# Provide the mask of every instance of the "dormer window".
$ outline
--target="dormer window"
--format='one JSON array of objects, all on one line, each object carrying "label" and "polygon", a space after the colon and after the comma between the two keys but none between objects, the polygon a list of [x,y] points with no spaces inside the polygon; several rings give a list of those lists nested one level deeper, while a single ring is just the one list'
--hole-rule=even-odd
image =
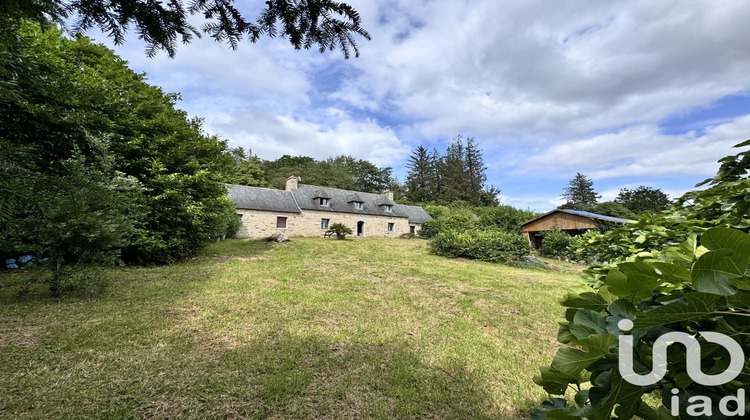
[{"label": "dormer window", "polygon": [[330,207],[331,198],[325,198],[321,197],[320,199],[319,197],[319,205],[322,206],[326,207]]},{"label": "dormer window", "polygon": [[364,208],[364,203],[362,202],[353,202],[354,209],[359,210],[363,210]]},{"label": "dormer window", "polygon": [[383,210],[386,212],[391,213],[393,210],[393,206],[391,205],[383,205]]}]

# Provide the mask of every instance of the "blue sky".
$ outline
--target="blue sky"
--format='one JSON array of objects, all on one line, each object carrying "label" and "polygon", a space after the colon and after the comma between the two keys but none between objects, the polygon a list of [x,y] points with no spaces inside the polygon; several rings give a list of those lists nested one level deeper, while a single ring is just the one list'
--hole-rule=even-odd
[{"label": "blue sky", "polygon": [[[274,159],[284,154],[313,156],[320,159],[346,153],[394,168],[394,174],[403,182],[407,157],[416,146],[443,148],[457,134],[476,139],[484,151],[489,183],[501,189],[502,203],[543,212],[556,206],[565,185],[578,171],[590,177],[603,199],[612,199],[620,189],[643,185],[660,188],[675,198],[715,172],[718,158],[734,153],[731,147],[750,136],[750,2],[682,1],[578,1],[574,2],[469,0],[395,0],[371,1],[357,0],[348,2],[358,10],[373,41],[359,41],[361,57],[344,60],[339,52],[296,51],[283,39],[263,39],[258,44],[242,43],[237,51],[205,38],[180,47],[174,60],[162,54],[151,60],[145,56],[143,43],[134,38],[114,48],[136,71],[148,73],[149,82],[182,94],[181,108],[204,119],[207,131],[229,140],[230,145],[249,148],[263,159]],[[112,47],[111,41],[93,31],[90,35]]]}]

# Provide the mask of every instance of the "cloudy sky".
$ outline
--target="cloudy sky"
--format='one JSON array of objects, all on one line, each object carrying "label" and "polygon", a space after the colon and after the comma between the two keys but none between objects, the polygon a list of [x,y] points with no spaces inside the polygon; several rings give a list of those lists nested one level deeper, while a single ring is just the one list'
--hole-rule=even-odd
[{"label": "cloudy sky", "polygon": [[[147,73],[149,82],[182,94],[181,108],[205,119],[206,130],[227,139],[231,145],[249,148],[261,158],[274,159],[284,154],[313,156],[320,159],[344,153],[394,168],[394,174],[403,182],[408,155],[419,144],[444,150],[446,143],[459,134],[476,139],[484,151],[489,182],[502,190],[502,203],[540,211],[555,208],[565,185],[578,171],[590,177],[604,199],[612,199],[622,187],[655,186],[676,197],[715,172],[717,159],[733,153],[731,146],[750,137],[750,1],[646,1],[422,0],[348,0],[360,13],[373,41],[360,41],[361,57],[345,60],[339,52],[296,51],[284,40],[264,39],[255,45],[245,41],[237,52],[206,38],[181,47],[173,60],[162,54],[153,59],[146,58],[143,44],[136,38],[114,48],[137,71]],[[106,37],[89,34],[111,46]],[[242,2],[258,7],[261,1]]]}]

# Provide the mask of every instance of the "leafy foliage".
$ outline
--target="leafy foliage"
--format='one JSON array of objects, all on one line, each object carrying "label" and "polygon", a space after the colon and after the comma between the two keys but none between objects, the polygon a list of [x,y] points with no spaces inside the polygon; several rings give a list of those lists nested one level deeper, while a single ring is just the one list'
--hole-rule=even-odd
[{"label": "leafy foliage", "polygon": [[[686,374],[685,347],[670,346],[667,373],[664,379],[650,387],[638,387],[623,380],[618,370],[618,322],[623,319],[631,319],[635,326],[632,334],[637,343],[633,352],[637,372],[648,372],[652,363],[654,342],[660,335],[675,331],[685,332],[699,339],[704,349],[701,366],[704,372],[718,373],[726,369],[728,360],[719,347],[705,342],[699,332],[713,331],[725,334],[739,341],[746,353],[750,350],[750,342],[742,338],[750,332],[750,284],[745,276],[745,266],[737,263],[750,260],[750,235],[734,229],[714,228],[701,235],[702,246],[696,246],[695,236],[676,247],[668,248],[656,258],[642,259],[636,262],[624,262],[601,271],[595,277],[596,288],[583,287],[568,294],[561,304],[567,308],[565,319],[560,321],[559,342],[575,346],[560,349],[549,367],[542,367],[534,381],[551,394],[564,395],[573,384],[576,405],[559,404],[542,414],[537,413],[538,418],[559,418],[563,413],[570,418],[609,419],[614,414],[621,419],[629,419],[636,415],[642,418],[669,418],[666,408],[670,408],[671,388],[677,388],[686,395],[696,394],[710,396],[717,405],[719,399],[736,391],[737,387],[750,381],[750,368],[746,365],[739,378],[723,386],[708,387],[695,383]],[[664,396],[663,407],[653,408],[643,401],[643,394],[659,392]],[[591,389],[582,390],[581,384],[591,382]]]},{"label": "leafy foliage", "polygon": [[[694,382],[686,372],[686,349],[681,346],[670,346],[666,376],[652,386],[637,387],[623,380],[618,370],[618,321],[629,318],[633,323],[635,372],[648,372],[653,362],[653,346],[657,338],[667,332],[683,332],[695,337],[702,343],[701,370],[711,374],[722,372],[728,367],[728,358],[721,347],[705,341],[701,332],[718,332],[737,340],[746,354],[750,353],[750,342],[746,339],[750,331],[750,283],[747,276],[750,258],[750,236],[748,232],[748,202],[744,200],[750,184],[746,175],[750,158],[747,151],[723,159],[717,176],[704,182],[709,188],[688,193],[662,214],[642,214],[636,222],[602,235],[590,234],[580,238],[578,251],[609,261],[608,265],[593,265],[584,272],[585,285],[571,291],[561,302],[567,308],[565,319],[560,321],[559,342],[573,346],[560,349],[549,367],[542,367],[534,381],[551,394],[563,395],[573,386],[575,406],[562,399],[553,399],[538,410],[534,418],[598,419],[621,418],[668,419],[673,388],[679,390],[683,416],[690,396],[701,395],[711,398],[714,413],[721,398],[735,393],[740,386],[750,383],[750,369],[746,363],[736,380],[720,386],[707,387]],[[662,394],[662,406],[650,407],[642,396],[651,393]],[[749,141],[736,146],[743,147],[750,145]],[[590,389],[581,386],[588,382]]]},{"label": "leafy foliage", "polygon": [[353,232],[351,228],[342,223],[333,223],[326,232],[329,233],[335,234],[337,239],[342,240],[346,238],[346,235],[351,235]]},{"label": "leafy foliage", "polygon": [[342,155],[322,161],[306,156],[294,156],[285,155],[275,160],[262,162],[265,180],[267,185],[273,188],[284,189],[287,178],[291,175],[301,176],[303,182],[309,185],[313,185],[375,193],[380,193],[391,186],[392,180],[391,173],[392,169],[388,167],[380,168],[368,161],[359,159],[349,156]]},{"label": "leafy foliage", "polygon": [[494,231],[486,231],[475,229],[471,229],[460,232],[453,230],[444,230],[437,234],[430,243],[430,250],[435,254],[452,258],[461,257],[493,262],[509,262],[519,260],[530,253],[530,245],[527,240],[517,233]]},{"label": "leafy foliage", "polygon": [[539,253],[544,256],[555,257],[565,257],[568,253],[568,248],[572,239],[567,233],[560,230],[553,230],[545,232],[544,231],[541,248],[539,249]]},{"label": "leafy foliage", "polygon": [[[0,98],[0,111],[4,122],[0,127],[0,188],[3,198],[0,202],[1,229],[7,233],[0,242],[0,253],[33,251],[41,247],[52,258],[54,253],[59,254],[61,264],[94,260],[93,254],[121,255],[126,261],[139,263],[168,262],[196,252],[212,239],[227,235],[233,228],[236,217],[222,181],[233,159],[226,151],[226,143],[202,133],[201,123],[175,108],[176,95],[166,95],[159,89],[144,83],[144,75],[135,74],[110,50],[83,37],[74,40],[64,39],[56,29],[42,30],[35,25],[19,23],[11,29],[16,36],[3,38],[2,49],[13,53],[0,55],[0,87],[4,93]],[[28,226],[22,232],[12,226]]]},{"label": "leafy foliage", "polygon": [[[43,0],[39,1],[17,0],[6,0],[1,11],[4,18],[27,18],[41,20],[48,18],[65,27],[65,22],[73,22],[71,33],[80,34],[95,27],[111,37],[117,45],[123,43],[125,34],[131,26],[135,28],[135,32],[147,45],[147,54],[150,58],[162,49],[171,57],[175,57],[177,42],[188,43],[205,33],[217,41],[228,43],[235,50],[244,36],[254,43],[264,36],[286,38],[297,49],[309,49],[316,45],[321,52],[339,48],[346,59],[353,53],[359,55],[355,34],[370,39],[368,32],[360,26],[361,18],[356,10],[347,4],[329,0],[294,1],[290,0],[268,0],[255,21],[248,21],[235,5],[233,0],[199,0],[188,2],[173,0],[166,2],[141,2],[133,0]],[[199,29],[188,23],[192,15],[200,15],[205,21]]]},{"label": "leafy foliage", "polygon": [[614,201],[623,205],[637,215],[647,212],[657,213],[667,209],[671,203],[669,196],[656,187],[656,189],[644,186],[640,186],[632,191],[626,188],[621,189]]},{"label": "leafy foliage", "polygon": [[593,212],[598,214],[625,219],[632,220],[637,218],[636,214],[628,208],[621,204],[616,202],[609,201],[605,202],[599,203],[594,207]]}]

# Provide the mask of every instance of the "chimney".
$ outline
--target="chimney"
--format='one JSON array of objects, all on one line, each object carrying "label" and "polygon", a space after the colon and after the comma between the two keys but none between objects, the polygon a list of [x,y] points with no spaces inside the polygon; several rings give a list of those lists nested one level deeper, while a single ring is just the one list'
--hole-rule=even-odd
[{"label": "chimney", "polygon": [[382,195],[386,196],[389,200],[393,201],[393,196],[394,198],[393,192],[389,189],[385,189],[387,190],[383,191]]},{"label": "chimney", "polygon": [[293,175],[289,177],[288,177],[286,181],[286,186],[285,191],[290,191],[298,188],[298,183],[301,179],[302,178]]}]

